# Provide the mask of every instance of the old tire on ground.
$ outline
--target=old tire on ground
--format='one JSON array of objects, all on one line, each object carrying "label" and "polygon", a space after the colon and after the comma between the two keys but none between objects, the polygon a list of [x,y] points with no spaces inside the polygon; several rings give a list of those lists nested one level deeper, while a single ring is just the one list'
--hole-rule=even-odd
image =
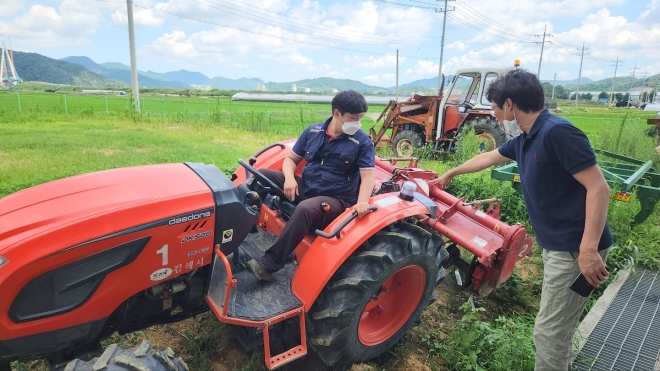
[{"label": "old tire on ground", "polygon": [[475,134],[480,137],[481,141],[478,153],[487,152],[499,147],[512,138],[508,135],[507,135],[503,128],[494,118],[482,116],[474,118],[464,124],[461,129],[459,135],[460,136],[464,133],[468,132],[470,129],[474,129]]},{"label": "old tire on ground", "polygon": [[158,370],[159,371],[189,371],[188,367],[180,357],[175,357],[174,353],[170,347],[162,351],[151,348],[149,341],[145,340],[137,347],[129,349],[120,349],[117,344],[113,344],[107,347],[102,355],[86,362],[78,359],[72,361],[68,363],[64,370],[69,371],[115,370],[148,371]]},{"label": "old tire on ground", "polygon": [[423,138],[421,133],[418,133],[411,130],[404,130],[397,133],[392,142],[392,149],[396,156],[401,157],[412,157],[415,149],[423,147]]},{"label": "old tire on ground", "polygon": [[339,369],[349,368],[351,364],[370,360],[384,353],[398,342],[412,326],[419,324],[422,311],[435,300],[434,289],[445,278],[445,271],[441,264],[449,257],[441,237],[429,228],[399,221],[376,233],[354,252],[335,273],[322,291],[307,316],[308,342],[325,363]]}]

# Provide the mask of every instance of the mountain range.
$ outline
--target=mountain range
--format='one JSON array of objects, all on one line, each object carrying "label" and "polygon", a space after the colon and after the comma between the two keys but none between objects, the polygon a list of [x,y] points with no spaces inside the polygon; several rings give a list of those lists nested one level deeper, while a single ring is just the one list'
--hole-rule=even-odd
[{"label": "mountain range", "polygon": [[[201,73],[182,69],[163,73],[138,70],[139,87],[188,89],[193,88],[212,88],[224,90],[257,90],[257,85],[265,86],[269,92],[291,92],[294,83],[300,93],[307,87],[314,93],[328,93],[334,90],[352,89],[365,94],[393,94],[396,87],[380,87],[349,79],[338,79],[325,77],[288,82],[266,82],[257,77],[233,79],[221,77],[209,77]],[[34,81],[90,87],[130,88],[131,80],[130,66],[116,62],[97,63],[85,56],[72,56],[57,60],[39,54],[14,51],[14,63],[18,74],[26,81]],[[626,90],[633,86],[641,86],[643,82],[639,79],[627,76],[594,81],[586,77],[580,79],[580,91],[609,91],[614,80],[614,90]],[[433,77],[399,85],[399,93],[404,95],[416,92],[424,94],[432,94],[437,88],[437,78]],[[660,89],[660,75],[655,75],[646,80],[646,85]],[[554,81],[568,89],[577,89],[577,80]],[[552,84],[552,80],[542,80]]]}]

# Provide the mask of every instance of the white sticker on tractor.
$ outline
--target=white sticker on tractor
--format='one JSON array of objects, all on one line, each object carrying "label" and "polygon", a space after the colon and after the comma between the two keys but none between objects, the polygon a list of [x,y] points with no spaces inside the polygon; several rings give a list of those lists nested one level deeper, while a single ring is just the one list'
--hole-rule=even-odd
[{"label": "white sticker on tractor", "polygon": [[482,248],[484,248],[487,244],[488,243],[487,241],[483,239],[478,236],[475,236],[472,240],[474,243]]},{"label": "white sticker on tractor", "polygon": [[391,196],[380,200],[375,202],[375,204],[382,208],[398,203],[401,199],[399,197],[395,196]]},{"label": "white sticker on tractor", "polygon": [[160,269],[155,271],[151,274],[150,279],[153,281],[159,281],[164,279],[170,276],[173,272],[173,270],[169,268],[162,268]]},{"label": "white sticker on tractor", "polygon": [[222,237],[222,243],[226,243],[232,241],[233,237],[233,229],[229,229],[224,231]]}]

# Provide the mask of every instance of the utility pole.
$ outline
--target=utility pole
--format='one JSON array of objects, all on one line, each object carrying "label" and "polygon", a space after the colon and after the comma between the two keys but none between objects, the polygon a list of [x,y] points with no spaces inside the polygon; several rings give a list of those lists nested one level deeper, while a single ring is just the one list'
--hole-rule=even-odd
[{"label": "utility pole", "polygon": [[131,62],[131,77],[132,93],[135,110],[140,114],[140,102],[139,95],[138,78],[136,61],[135,44],[134,30],[133,11],[133,5],[132,0],[127,0],[128,25],[129,33],[130,56]]},{"label": "utility pole", "polygon": [[616,76],[618,66],[620,66],[620,62],[623,62],[619,60],[619,56],[617,56],[617,60],[611,62],[615,63],[613,66],[615,67],[614,76],[612,82],[611,91],[610,95],[609,104],[611,104],[613,99],[613,92],[614,84]]},{"label": "utility pole", "polygon": [[[442,68],[443,58],[444,44],[446,25],[447,12],[451,10],[447,8],[448,1],[455,1],[453,0],[444,0],[444,7],[440,10],[436,9],[436,13],[439,12],[443,12],[443,25],[441,41],[440,54],[439,66],[438,79],[438,95],[442,95]],[[452,8],[451,11],[455,10],[455,7]]]},{"label": "utility pole", "polygon": [[631,86],[628,94],[627,105],[628,109],[630,107],[630,103],[631,97],[630,90],[632,90],[635,80],[635,76],[636,70],[640,69],[636,67],[636,63],[635,63],[633,68],[631,68],[631,74],[633,78],[633,79],[631,82]]},{"label": "utility pole", "polygon": [[[579,54],[581,57],[579,73],[577,88],[576,99],[575,97],[576,108],[578,103],[579,91],[580,84],[582,65],[583,63],[584,51],[589,49],[584,47],[584,43],[583,41],[583,46],[581,49],[581,53]],[[577,49],[580,50],[580,48]]]},{"label": "utility pole", "polygon": [[398,89],[399,85],[398,81],[399,73],[399,51],[397,48],[396,61],[396,95],[395,102],[399,103],[398,102]]},{"label": "utility pole", "polygon": [[551,100],[554,100],[555,89],[556,79],[556,73],[554,74],[553,83],[552,96]]},{"label": "utility pole", "polygon": [[553,43],[550,41],[546,41],[546,36],[548,37],[552,37],[553,35],[552,34],[548,34],[546,33],[547,25],[544,27],[544,31],[543,35],[535,35],[535,37],[542,37],[542,41],[540,42],[533,42],[537,45],[541,44],[541,52],[539,62],[538,72],[537,75],[540,81],[540,76],[541,66],[544,48],[545,43]]},{"label": "utility pole", "polygon": [[[643,83],[642,88],[646,87],[645,86],[645,83],[646,79],[648,76],[647,70],[646,69],[643,76],[642,75],[643,80]],[[643,88],[642,91],[640,91],[640,99],[642,96],[644,93]],[[644,101],[642,103],[641,99],[640,100],[641,104],[647,103],[646,102],[646,97],[644,97]]]}]

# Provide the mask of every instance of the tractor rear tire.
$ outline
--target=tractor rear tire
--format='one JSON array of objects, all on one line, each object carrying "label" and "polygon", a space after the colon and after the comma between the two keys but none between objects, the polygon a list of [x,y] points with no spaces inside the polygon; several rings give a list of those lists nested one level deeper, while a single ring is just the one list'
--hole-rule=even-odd
[{"label": "tractor rear tire", "polygon": [[392,145],[392,149],[396,156],[401,157],[412,157],[414,153],[415,149],[421,148],[424,144],[424,140],[421,133],[415,132],[411,130],[404,130],[397,133],[393,140]]},{"label": "tractor rear tire", "polygon": [[443,264],[449,255],[439,234],[425,226],[399,221],[376,233],[354,252],[335,273],[320,294],[307,316],[308,342],[325,363],[338,369],[347,369],[354,363],[363,362],[377,357],[386,352],[400,340],[412,326],[419,324],[423,310],[435,300],[434,289],[446,277]]},{"label": "tractor rear tire", "polygon": [[482,137],[484,140],[482,143],[483,147],[479,149],[479,153],[486,152],[499,147],[512,138],[508,135],[507,135],[502,126],[493,118],[483,116],[481,117],[477,117],[467,122],[462,126],[459,136],[467,132],[471,129],[474,129],[475,134]]},{"label": "tractor rear tire", "polygon": [[119,349],[116,343],[107,347],[102,355],[86,362],[79,359],[74,360],[68,363],[63,371],[90,371],[94,370],[133,371],[150,371],[154,370],[163,371],[189,371],[185,362],[179,357],[175,357],[174,353],[170,347],[162,351],[151,348],[149,341],[144,340],[139,346],[131,349]]}]

